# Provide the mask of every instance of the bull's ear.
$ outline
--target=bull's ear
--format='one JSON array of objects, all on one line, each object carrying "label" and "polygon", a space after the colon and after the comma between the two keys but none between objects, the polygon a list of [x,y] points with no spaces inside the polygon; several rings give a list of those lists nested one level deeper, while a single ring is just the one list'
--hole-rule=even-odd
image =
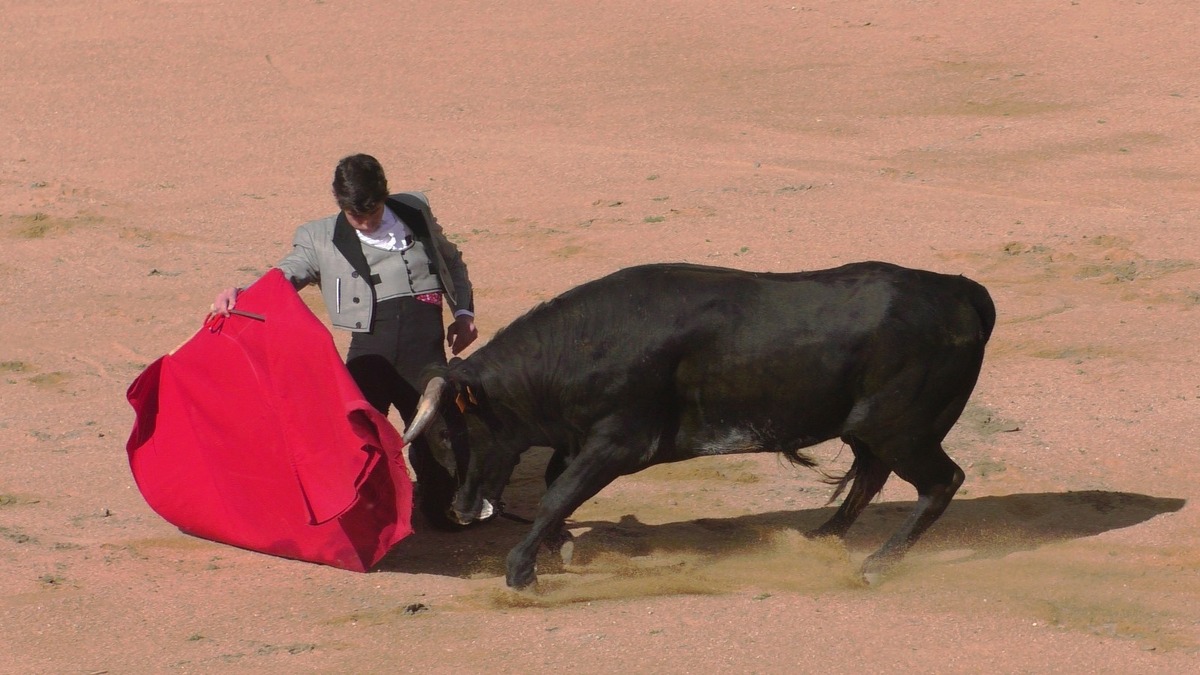
[{"label": "bull's ear", "polygon": [[459,395],[466,405],[465,409],[483,421],[492,433],[498,433],[501,429],[501,424],[492,408],[492,404],[482,383],[478,381],[469,383],[463,382],[458,383]]},{"label": "bull's ear", "polygon": [[455,392],[454,397],[455,403],[460,412],[464,413],[468,410],[473,409],[478,407],[480,403],[479,399],[476,395],[475,390],[468,384],[464,384],[454,383]]},{"label": "bull's ear", "polygon": [[469,390],[465,388],[457,388],[457,392],[454,399],[456,406],[461,413],[465,413],[468,409],[474,403],[468,393]]}]

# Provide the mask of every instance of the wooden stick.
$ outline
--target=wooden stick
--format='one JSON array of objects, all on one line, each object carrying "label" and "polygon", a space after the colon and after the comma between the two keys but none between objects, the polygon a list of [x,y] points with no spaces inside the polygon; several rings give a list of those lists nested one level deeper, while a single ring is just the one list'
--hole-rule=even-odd
[{"label": "wooden stick", "polygon": [[256,320],[265,322],[266,317],[264,315],[255,313],[248,312],[236,309],[230,309],[228,313],[250,318]]}]

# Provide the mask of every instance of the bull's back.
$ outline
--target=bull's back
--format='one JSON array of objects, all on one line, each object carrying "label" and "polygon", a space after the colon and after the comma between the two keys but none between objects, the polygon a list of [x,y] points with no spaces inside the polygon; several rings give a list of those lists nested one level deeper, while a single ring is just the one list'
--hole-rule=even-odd
[{"label": "bull's back", "polygon": [[[995,324],[995,308],[985,287],[965,277],[907,268],[883,262],[860,262],[825,270],[789,273],[766,273],[684,264],[647,265],[623,270],[598,281],[591,294],[579,294],[580,313],[605,305],[599,297],[618,298],[616,313],[623,313],[622,326],[641,329],[638,334],[680,345],[717,339],[718,347],[738,351],[772,350],[772,345],[828,344],[828,340],[849,341],[865,339],[882,331],[907,332],[936,340],[934,333],[950,331],[956,341],[970,334],[986,342]],[[626,330],[625,337],[641,350],[648,345]]]},{"label": "bull's back", "polygon": [[726,325],[710,348],[697,350],[681,360],[674,374],[681,415],[675,456],[797,449],[858,430],[860,424],[873,424],[869,412],[896,411],[916,428],[931,429],[939,425],[938,413],[969,394],[977,378],[985,344],[995,322],[995,310],[985,289],[971,280],[879,263],[862,263],[820,272],[774,276],[760,281],[756,294],[743,299],[744,315],[734,325]]},{"label": "bull's back", "polygon": [[488,347],[515,361],[541,355],[547,362],[566,363],[575,368],[601,367],[628,368],[632,362],[713,350],[767,355],[777,352],[776,345],[827,344],[827,340],[859,341],[886,329],[927,333],[939,325],[961,332],[974,320],[985,341],[995,323],[995,311],[985,288],[968,279],[876,262],[861,262],[826,270],[790,273],[765,273],[680,263],[651,264],[627,268],[576,287],[533,309],[496,335]]},{"label": "bull's back", "polygon": [[499,333],[485,349],[496,367],[523,370],[522,376],[544,379],[543,396],[557,398],[551,409],[588,416],[622,405],[662,406],[672,400],[708,424],[733,424],[786,419],[814,437],[833,435],[870,383],[885,377],[903,354],[925,358],[956,345],[981,350],[994,324],[995,312],[985,289],[969,279],[867,261],[827,270],[791,273],[763,273],[687,264],[656,264],[628,268],[575,288],[529,312]]}]

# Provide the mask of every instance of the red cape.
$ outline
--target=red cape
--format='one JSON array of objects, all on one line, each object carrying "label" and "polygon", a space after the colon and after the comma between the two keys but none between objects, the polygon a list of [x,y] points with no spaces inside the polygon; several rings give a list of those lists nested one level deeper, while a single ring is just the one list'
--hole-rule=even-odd
[{"label": "red cape", "polygon": [[237,310],[261,315],[265,321],[238,315],[211,318],[187,343],[153,363],[131,384],[126,395],[137,417],[126,448],[134,478],[147,503],[162,517],[189,534],[261,552],[359,571],[367,571],[396,543],[410,534],[412,487],[402,454],[403,441],[387,418],[367,403],[346,369],[329,333],[278,269],[272,270],[238,297]]}]

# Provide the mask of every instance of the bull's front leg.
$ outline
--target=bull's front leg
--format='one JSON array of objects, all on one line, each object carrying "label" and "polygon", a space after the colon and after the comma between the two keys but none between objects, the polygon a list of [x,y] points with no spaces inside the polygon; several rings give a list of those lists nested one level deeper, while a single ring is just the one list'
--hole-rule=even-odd
[{"label": "bull's front leg", "polygon": [[[573,559],[574,537],[567,529],[564,521],[556,531],[549,532],[544,542],[546,549],[559,557],[564,565],[570,565]],[[556,448],[547,465],[544,476],[547,489],[552,485],[565,470],[569,463],[569,454],[562,448]]]},{"label": "bull's front leg", "polygon": [[551,538],[562,536],[565,521],[576,509],[623,473],[620,462],[614,462],[612,456],[604,451],[584,454],[574,459],[549,487],[541,501],[537,515],[529,533],[508,555],[506,582],[510,588],[526,589],[536,584],[536,557],[540,546]]}]

